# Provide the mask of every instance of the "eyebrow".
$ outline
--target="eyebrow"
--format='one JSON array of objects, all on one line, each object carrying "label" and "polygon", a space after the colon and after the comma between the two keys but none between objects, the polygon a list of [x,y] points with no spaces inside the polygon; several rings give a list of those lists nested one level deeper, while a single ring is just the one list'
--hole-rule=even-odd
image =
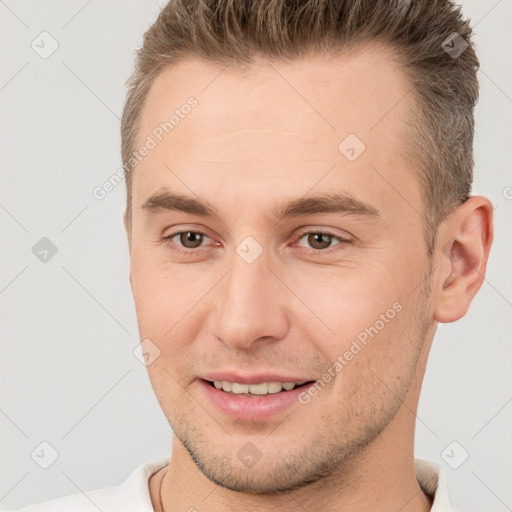
[{"label": "eyebrow", "polygon": [[[328,213],[374,217],[380,217],[379,211],[373,206],[346,193],[335,193],[331,194],[322,194],[310,197],[291,200],[271,210],[273,217],[279,221],[285,218],[297,217],[315,214]],[[143,204],[142,208],[150,214],[165,211],[179,211],[203,217],[210,217],[221,220],[221,213],[212,205],[208,201],[174,193],[164,190],[151,195]]]}]

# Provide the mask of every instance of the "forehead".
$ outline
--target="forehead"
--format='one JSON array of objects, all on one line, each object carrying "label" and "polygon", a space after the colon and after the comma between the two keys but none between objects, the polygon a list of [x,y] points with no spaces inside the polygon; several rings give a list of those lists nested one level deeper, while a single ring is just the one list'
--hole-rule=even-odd
[{"label": "forehead", "polygon": [[[372,45],[354,49],[335,58],[321,55],[288,62],[257,59],[254,64],[240,68],[224,66],[198,60],[186,60],[166,69],[154,80],[146,98],[141,117],[141,135],[149,132],[183,105],[192,96],[198,100],[198,107],[186,122],[180,123],[180,129],[172,130],[175,137],[187,137],[192,130],[197,137],[211,138],[215,133],[244,130],[287,130],[310,140],[316,136],[336,140],[345,133],[358,133],[362,137],[382,124],[380,132],[384,133],[389,126],[403,120],[403,115],[409,104],[406,97],[410,87],[405,73],[401,70],[395,53],[388,48]],[[307,126],[299,122],[308,120]],[[184,125],[189,129],[183,134]]]},{"label": "forehead", "polygon": [[[389,49],[372,46],[334,58],[319,56],[288,62],[259,60],[247,68],[238,69],[195,60],[184,61],[163,71],[152,84],[141,115],[137,146],[142,146],[148,137],[155,139],[155,146],[137,167],[134,176],[134,199],[139,195],[141,200],[171,179],[169,168],[176,169],[195,192],[205,195],[217,186],[219,193],[229,193],[226,184],[233,190],[247,188],[248,180],[256,197],[266,195],[270,186],[281,196],[295,188],[294,195],[303,194],[321,178],[323,187],[330,188],[335,184],[352,192],[375,196],[377,203],[382,202],[382,192],[405,194],[412,203],[419,198],[418,186],[403,157],[403,137],[407,116],[413,106],[409,83],[394,54]],[[191,98],[197,103],[193,108],[183,108]],[[355,160],[348,159],[354,152],[362,154]],[[336,173],[326,173],[334,164]]]}]

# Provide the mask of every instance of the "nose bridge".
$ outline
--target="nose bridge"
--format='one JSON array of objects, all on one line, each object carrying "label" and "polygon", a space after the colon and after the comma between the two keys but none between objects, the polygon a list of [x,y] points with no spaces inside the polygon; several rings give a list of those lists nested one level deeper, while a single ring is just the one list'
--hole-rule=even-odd
[{"label": "nose bridge", "polygon": [[233,348],[246,349],[261,338],[278,339],[285,335],[287,327],[287,319],[283,301],[280,299],[279,282],[267,265],[269,265],[269,259],[261,246],[258,248],[254,240],[244,239],[238,246],[233,257],[233,265],[219,290],[217,299],[216,315],[211,333]]}]

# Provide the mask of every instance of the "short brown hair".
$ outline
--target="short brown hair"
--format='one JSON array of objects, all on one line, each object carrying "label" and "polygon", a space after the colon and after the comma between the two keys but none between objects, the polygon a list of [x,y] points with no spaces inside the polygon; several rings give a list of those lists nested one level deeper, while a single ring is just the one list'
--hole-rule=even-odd
[{"label": "short brown hair", "polygon": [[[455,207],[463,203],[470,195],[473,176],[473,139],[474,125],[473,110],[478,98],[477,70],[480,66],[471,41],[472,31],[468,20],[463,19],[461,8],[449,0],[171,0],[162,10],[154,23],[145,33],[142,47],[138,50],[134,73],[127,82],[128,92],[121,123],[121,150],[126,179],[128,234],[131,238],[131,186],[133,165],[128,164],[133,153],[143,105],[151,84],[164,69],[188,58],[198,58],[210,62],[238,67],[250,65],[255,57],[289,61],[317,53],[341,54],[347,48],[374,41],[393,49],[407,75],[415,101],[415,108],[411,109],[405,155],[420,180],[424,202],[425,237],[429,255],[433,254],[438,226]],[[450,47],[464,49],[460,55],[448,52]]]}]

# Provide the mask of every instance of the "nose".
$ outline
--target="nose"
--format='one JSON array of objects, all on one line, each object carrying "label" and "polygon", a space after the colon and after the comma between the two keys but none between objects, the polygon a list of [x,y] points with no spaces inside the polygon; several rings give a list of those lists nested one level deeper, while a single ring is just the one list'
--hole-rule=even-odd
[{"label": "nose", "polygon": [[242,350],[249,350],[257,346],[274,342],[285,337],[288,327],[288,316],[286,294],[290,295],[290,291],[285,288],[276,275],[267,265],[267,259],[262,255],[255,261],[248,263],[236,254],[233,266],[217,289],[217,295],[215,299],[217,306],[212,309],[209,325],[210,333],[231,348]]}]

